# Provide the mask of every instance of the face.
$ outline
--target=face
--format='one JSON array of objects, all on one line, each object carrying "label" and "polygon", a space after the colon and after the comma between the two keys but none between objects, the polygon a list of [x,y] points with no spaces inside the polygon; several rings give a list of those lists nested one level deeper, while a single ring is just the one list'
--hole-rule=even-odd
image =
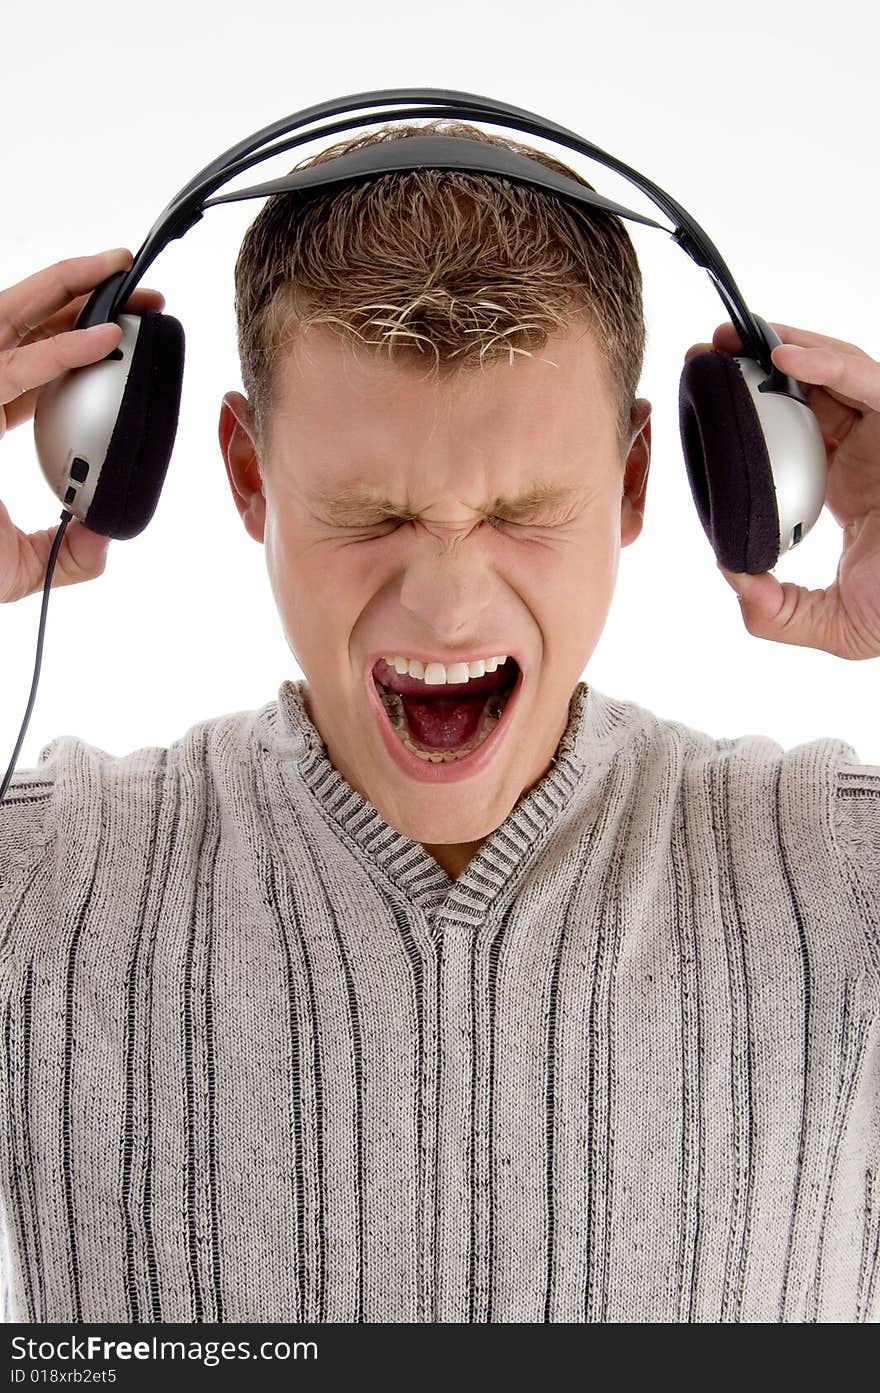
[{"label": "face", "polygon": [[[336,769],[393,827],[429,848],[448,869],[465,862],[545,773],[567,724],[569,700],[601,636],[615,587],[620,552],[641,530],[650,453],[650,402],[638,401],[625,459],[617,439],[615,398],[592,334],[580,324],[553,338],[536,357],[517,356],[445,381],[430,381],[415,369],[352,346],[321,325],[299,335],[278,367],[275,409],[260,451],[248,400],[235,391],[225,395],[218,432],[234,499],[249,534],[264,545],[271,586],[290,648],[307,681],[306,706]],[[490,736],[467,757],[452,763],[422,761],[404,746],[386,716],[372,672],[380,659],[396,655],[445,664],[506,655],[518,682]],[[528,501],[538,484],[549,494],[544,502]]]}]

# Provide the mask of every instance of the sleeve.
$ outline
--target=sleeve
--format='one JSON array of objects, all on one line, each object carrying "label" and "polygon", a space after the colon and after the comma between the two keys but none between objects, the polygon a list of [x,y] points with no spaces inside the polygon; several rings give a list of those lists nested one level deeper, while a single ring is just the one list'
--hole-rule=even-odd
[{"label": "sleeve", "polygon": [[835,836],[876,919],[880,912],[880,766],[843,763],[838,766],[834,803],[834,824]]}]

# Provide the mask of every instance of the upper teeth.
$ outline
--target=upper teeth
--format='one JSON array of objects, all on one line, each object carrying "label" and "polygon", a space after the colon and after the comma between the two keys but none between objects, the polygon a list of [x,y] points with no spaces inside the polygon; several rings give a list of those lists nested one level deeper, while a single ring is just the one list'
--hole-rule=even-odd
[{"label": "upper teeth", "polygon": [[437,662],[431,662],[426,665],[417,659],[408,659],[402,656],[386,656],[383,660],[400,675],[406,674],[422,680],[428,685],[453,684],[466,682],[471,678],[481,677],[487,672],[493,672],[507,661],[507,655],[502,655],[479,659],[469,663],[460,662],[447,665]]}]

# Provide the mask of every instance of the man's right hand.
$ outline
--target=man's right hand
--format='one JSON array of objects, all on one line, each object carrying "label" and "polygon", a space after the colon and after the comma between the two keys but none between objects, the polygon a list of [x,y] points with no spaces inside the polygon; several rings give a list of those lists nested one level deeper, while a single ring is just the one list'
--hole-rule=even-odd
[{"label": "man's right hand", "polygon": [[[32,419],[40,388],[70,369],[100,361],[119,344],[122,334],[119,324],[104,324],[85,331],[72,328],[93,290],[109,276],[132,265],[131,251],[121,248],[89,256],[63,260],[0,292],[0,440],[7,430]],[[49,555],[60,524],[28,535],[15,526],[0,500],[0,603],[14,602],[44,588]],[[67,525],[52,577],[52,587],[74,584],[100,576],[104,570],[110,538],[94,533],[76,517]],[[165,300],[159,291],[139,287],[127,300],[123,310],[136,314],[164,308]]]}]

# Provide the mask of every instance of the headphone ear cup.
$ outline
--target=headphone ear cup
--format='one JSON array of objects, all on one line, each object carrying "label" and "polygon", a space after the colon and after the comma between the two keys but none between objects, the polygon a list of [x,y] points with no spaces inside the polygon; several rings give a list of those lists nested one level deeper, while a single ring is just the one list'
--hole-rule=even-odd
[{"label": "headphone ear cup", "polygon": [[96,489],[84,523],[93,531],[122,541],[138,535],[151,520],[161,494],[176,435],[182,386],[185,345],[183,327],[176,318],[154,311],[143,312],[127,381]]},{"label": "headphone ear cup", "polygon": [[684,365],[679,386],[679,424],[685,464],[695,504],[705,533],[721,565],[732,572],[758,574],[773,569],[780,557],[780,524],[770,459],[760,419],[741,370],[732,356],[714,350],[695,355]]}]

